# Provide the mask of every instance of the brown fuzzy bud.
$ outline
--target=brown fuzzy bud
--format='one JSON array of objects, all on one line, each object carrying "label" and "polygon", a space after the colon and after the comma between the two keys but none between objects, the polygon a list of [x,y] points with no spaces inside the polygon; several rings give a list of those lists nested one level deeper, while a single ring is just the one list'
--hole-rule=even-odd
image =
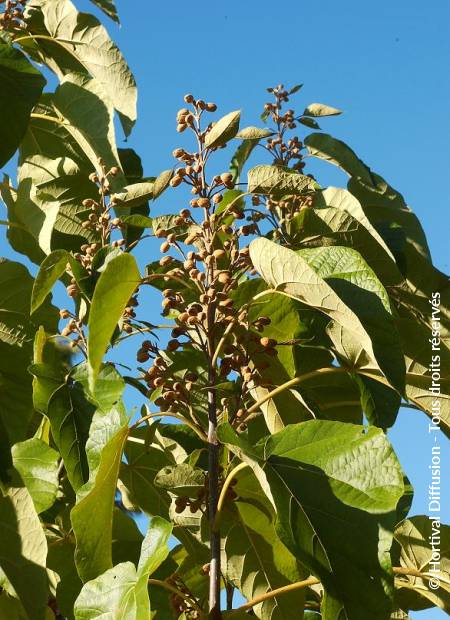
[{"label": "brown fuzzy bud", "polygon": [[209,198],[202,197],[197,200],[198,206],[204,208],[209,208],[210,206],[210,202]]},{"label": "brown fuzzy bud", "polygon": [[167,345],[167,349],[170,351],[175,351],[179,348],[180,344],[178,340],[174,339],[173,339],[169,341]]},{"label": "brown fuzzy bud", "polygon": [[164,266],[169,265],[172,261],[173,263],[173,258],[170,256],[165,256],[161,258],[159,262],[160,266]]},{"label": "brown fuzzy bud", "polygon": [[260,340],[260,344],[265,348],[272,348],[276,346],[277,345],[277,341],[273,339],[266,337],[262,337]]},{"label": "brown fuzzy bud", "polygon": [[66,319],[70,317],[71,313],[66,309],[61,309],[59,313],[61,319]]},{"label": "brown fuzzy bud", "polygon": [[214,249],[213,255],[216,259],[220,259],[224,257],[226,254],[226,252],[222,249],[216,249],[215,251]]},{"label": "brown fuzzy bud", "polygon": [[160,247],[160,252],[162,253],[166,253],[170,248],[170,243],[167,241],[166,241],[162,243]]},{"label": "brown fuzzy bud", "polygon": [[78,286],[75,284],[70,284],[66,289],[67,293],[70,297],[74,297],[78,295],[79,291]]},{"label": "brown fuzzy bud", "polygon": [[150,357],[150,356],[146,350],[140,349],[137,353],[136,358],[139,363],[143,363],[147,361]]},{"label": "brown fuzzy bud", "polygon": [[194,98],[192,94],[186,94],[184,97],[185,104],[186,103],[192,103],[194,102]]},{"label": "brown fuzzy bud", "polygon": [[227,284],[230,281],[231,277],[229,272],[227,271],[223,271],[219,273],[218,277],[218,281],[223,284]]},{"label": "brown fuzzy bud", "polygon": [[182,181],[182,177],[177,176],[173,176],[169,183],[171,187],[176,187],[180,185]]}]

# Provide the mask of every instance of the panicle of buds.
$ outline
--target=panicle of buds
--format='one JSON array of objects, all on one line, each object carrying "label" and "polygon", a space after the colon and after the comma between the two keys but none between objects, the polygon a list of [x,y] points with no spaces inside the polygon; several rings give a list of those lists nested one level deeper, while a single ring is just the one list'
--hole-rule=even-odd
[{"label": "panicle of buds", "polygon": [[23,13],[27,0],[1,0],[0,5],[5,3],[4,12],[0,14],[0,31],[6,31],[13,33],[16,31],[22,31],[26,29],[26,25],[23,19]]}]

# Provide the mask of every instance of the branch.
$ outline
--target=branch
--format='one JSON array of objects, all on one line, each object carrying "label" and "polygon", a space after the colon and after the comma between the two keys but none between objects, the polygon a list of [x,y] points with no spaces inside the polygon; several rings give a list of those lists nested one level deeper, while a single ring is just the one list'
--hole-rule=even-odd
[{"label": "branch", "polygon": [[312,378],[327,374],[335,374],[351,372],[349,369],[342,367],[327,367],[321,369],[315,370],[298,377],[292,379],[279,386],[267,394],[261,399],[252,405],[247,411],[247,415],[253,413],[259,409],[261,405],[281,393],[289,389],[294,386],[299,384]]},{"label": "branch", "polygon": [[[260,603],[283,594],[296,590],[319,584],[321,582],[315,577],[312,576],[307,579],[272,590],[252,599],[235,610],[237,612],[248,610]],[[431,578],[435,576],[428,573],[421,573],[418,569],[401,567],[394,567],[392,568],[394,575],[399,575],[412,576],[420,578]],[[446,580],[441,580],[446,583]]]},{"label": "branch", "polygon": [[316,578],[312,576],[304,580],[297,582],[272,590],[254,598],[238,608],[236,611],[244,611],[250,609],[260,603],[265,601],[276,597],[299,589],[303,589],[313,585],[319,584],[321,582]]},{"label": "branch", "polygon": [[142,417],[138,420],[129,428],[129,432],[134,430],[141,424],[146,421],[156,417],[172,417],[177,419],[183,422],[187,425],[204,441],[208,440],[207,439],[202,429],[192,422],[183,416],[179,414],[172,412],[155,412],[149,414]]},{"label": "branch", "polygon": [[221,518],[221,514],[226,497],[226,494],[234,477],[237,473],[243,469],[248,466],[247,463],[242,462],[232,469],[232,471],[228,475],[222,487],[218,501],[217,508],[214,525],[214,531],[219,531]]}]

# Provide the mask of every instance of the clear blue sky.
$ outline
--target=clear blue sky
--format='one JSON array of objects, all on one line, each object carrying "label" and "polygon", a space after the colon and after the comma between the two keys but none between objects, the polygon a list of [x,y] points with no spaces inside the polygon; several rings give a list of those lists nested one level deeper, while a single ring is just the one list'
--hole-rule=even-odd
[{"label": "clear blue sky", "polygon": [[[109,30],[123,51],[136,76],[140,91],[139,121],[128,143],[142,155],[146,175],[152,175],[173,165],[171,150],[180,143],[175,130],[174,116],[187,92],[217,103],[221,112],[243,108],[243,125],[258,124],[259,114],[266,97],[265,88],[281,81],[286,85],[305,83],[304,90],[292,101],[300,106],[315,101],[326,103],[344,110],[345,115],[322,122],[323,128],[352,146],[363,160],[402,192],[421,220],[427,234],[436,265],[448,273],[450,221],[447,181],[450,171],[450,81],[448,75],[450,64],[450,5],[447,0],[384,0],[373,2],[323,0],[317,3],[257,0],[231,0],[226,3],[200,0],[194,3],[116,0],[123,24],[119,29],[110,21]],[[426,512],[426,493],[430,447],[426,416],[406,408],[401,413],[391,439],[417,491],[412,514]],[[320,166],[320,183],[345,186],[345,177],[331,167]],[[417,620],[439,620],[448,616],[435,610],[410,615]],[[449,487],[446,483],[443,518],[450,523]],[[173,196],[160,206],[173,212],[181,206],[173,203]],[[92,4],[85,0],[74,0],[79,8],[92,11]],[[442,443],[448,455],[448,446],[443,438]]]}]

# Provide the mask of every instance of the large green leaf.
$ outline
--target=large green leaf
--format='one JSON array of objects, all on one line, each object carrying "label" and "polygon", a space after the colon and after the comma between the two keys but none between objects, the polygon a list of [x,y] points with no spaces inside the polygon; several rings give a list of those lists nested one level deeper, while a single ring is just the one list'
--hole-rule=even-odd
[{"label": "large green leaf", "polygon": [[58,479],[58,460],[59,456],[57,452],[47,444],[38,438],[33,438],[22,442],[16,443],[12,449],[13,464],[31,495],[36,511],[40,513],[50,508],[55,502],[59,484]]},{"label": "large green leaf", "polygon": [[151,522],[146,536],[142,544],[141,556],[137,570],[131,562],[122,563],[108,570],[97,578],[87,583],[83,588],[75,604],[75,620],[93,620],[103,618],[108,618],[120,620],[147,620],[150,616],[150,607],[147,582],[150,575],[155,571],[168,555],[169,551],[168,543],[172,528],[168,522],[160,518],[155,518]]},{"label": "large green leaf", "polygon": [[[47,157],[47,155],[35,154],[28,149],[29,155],[25,150],[26,143],[22,143],[18,178],[19,182],[17,198],[14,204],[14,213],[17,219],[47,255],[53,249],[70,249],[78,251],[82,243],[99,241],[95,232],[82,228],[82,223],[87,215],[86,208],[82,206],[82,201],[87,198],[98,198],[98,192],[94,184],[87,178],[93,167],[84,160],[81,165],[89,167],[81,168],[69,157]],[[29,128],[29,135],[34,129],[34,123]],[[22,246],[18,250],[23,252]],[[28,254],[26,246],[24,251]],[[37,134],[38,138],[43,134]],[[63,146],[63,152],[67,151]]]},{"label": "large green leaf", "polygon": [[33,340],[37,328],[40,324],[51,333],[55,333],[59,316],[57,310],[48,299],[30,320],[30,303],[33,280],[25,267],[18,263],[0,258],[0,398],[1,404],[0,413],[11,442],[14,443],[27,438],[34,412],[32,398],[32,377],[26,370],[33,361]]},{"label": "large green leaf", "polygon": [[144,201],[153,199],[153,191],[154,181],[144,181],[136,183],[124,187],[117,193],[112,196],[112,200],[116,208],[120,208],[124,207],[129,208],[140,205]]},{"label": "large green leaf", "polygon": [[[155,484],[155,479],[158,473],[168,467],[175,466],[187,459],[189,454],[203,447],[196,435],[192,436],[183,426],[170,424],[164,425],[157,424],[161,429],[161,433],[155,428],[140,428],[132,431],[126,444],[125,452],[126,461],[121,464],[119,486],[122,496],[123,503],[128,510],[136,511],[140,510],[152,516],[158,515],[168,519],[171,515],[172,501],[170,494],[166,489]],[[200,545],[186,528],[175,526],[174,534],[189,552],[194,555],[198,554]],[[154,437],[152,441],[148,438]]]},{"label": "large green leaf", "polygon": [[314,188],[315,184],[311,178],[294,171],[278,166],[260,165],[248,171],[248,192],[259,194],[266,194],[280,196],[287,194],[296,194],[303,193]]},{"label": "large green leaf", "polygon": [[89,318],[88,357],[91,389],[94,386],[102,360],[114,331],[132,294],[140,282],[140,274],[134,257],[127,253],[123,253],[108,262],[97,283],[92,301]]},{"label": "large green leaf", "polygon": [[[265,290],[266,286],[262,280],[253,278],[241,284],[232,294],[236,307],[249,303],[249,322],[255,321],[260,315],[270,317],[272,323],[264,329],[264,335],[284,344],[278,347],[278,356],[267,360],[266,356],[256,355],[252,358],[257,367],[263,356],[268,367],[260,372],[263,382],[267,387],[255,387],[251,393],[258,401],[265,397],[269,391],[270,387],[282,384],[296,376],[331,365],[334,357],[327,348],[332,346],[325,333],[326,319],[320,313],[291,298],[273,293],[257,299],[255,303],[250,303],[257,295]],[[289,391],[285,391],[262,404],[261,409],[270,432],[276,432],[286,425],[315,417],[362,423],[362,412],[358,387],[352,378],[346,374],[318,375],[307,380]]]},{"label": "large green leaf", "polygon": [[31,301],[31,313],[41,306],[57,281],[61,277],[65,271],[70,258],[69,253],[64,250],[56,250],[46,257],[40,266],[39,271],[34,282]]},{"label": "large green leaf", "polygon": [[243,169],[253,150],[257,146],[258,142],[257,140],[245,139],[239,146],[234,153],[231,159],[230,164],[230,170],[233,176],[233,180],[236,185],[240,182],[240,177]]},{"label": "large green leaf", "polygon": [[12,186],[9,177],[5,174],[3,178],[3,183],[0,184],[0,192],[1,198],[7,210],[8,220],[13,225],[8,227],[7,232],[7,238],[11,248],[17,252],[26,255],[33,263],[40,264],[45,256],[37,241],[24,223],[19,218],[17,212],[17,192]]},{"label": "large green leaf", "polygon": [[[441,369],[440,384],[440,394],[438,400],[434,393],[430,391],[431,383],[430,375],[431,351],[431,344],[429,340],[431,335],[430,327],[418,322],[415,318],[399,319],[398,323],[405,354],[406,368],[406,392],[407,398],[420,408],[431,418],[437,411],[440,421],[440,428],[450,437],[450,350],[446,341],[442,339],[439,353]],[[436,400],[440,403],[437,407]]]},{"label": "large green leaf", "polygon": [[0,166],[4,166],[16,151],[25,133],[33,107],[38,101],[46,82],[42,75],[27,59],[19,50],[1,42],[0,47],[0,81],[2,85],[0,97],[0,115],[4,121],[2,125],[2,138],[0,146]]},{"label": "large green leaf", "polygon": [[[223,540],[223,558],[222,571],[225,578],[249,600],[275,589],[303,579],[304,575],[296,559],[279,539],[275,529],[275,514],[268,500],[261,495],[258,483],[250,469],[246,469],[237,476],[238,482],[234,489],[239,498],[234,502],[228,502],[224,511],[221,522],[221,533]],[[262,620],[291,620],[293,609],[301,609],[304,601],[304,591],[298,591],[269,599],[253,608],[255,615]]]},{"label": "large green leaf", "polygon": [[[407,570],[415,571],[429,575],[422,577],[407,575],[396,575],[396,584],[398,600],[402,609],[411,610],[419,610],[438,606],[450,615],[450,526],[442,524],[438,518],[434,519],[430,516],[415,516],[402,522],[396,529],[394,535],[396,540],[400,546],[400,566]],[[439,566],[433,563],[433,557],[432,542],[435,548],[439,550]],[[436,582],[430,587],[429,577],[437,578]],[[438,582],[438,588],[433,586]],[[435,568],[439,572],[433,572]]]},{"label": "large green leaf", "polygon": [[[85,446],[89,433],[89,429],[94,411],[100,404],[86,389],[86,373],[76,367],[72,372],[77,381],[70,377],[67,366],[60,356],[49,355],[49,341],[41,340],[42,332],[36,339],[34,364],[29,368],[34,377],[33,384],[33,398],[36,409],[47,416],[50,422],[52,437],[62,457],[69,481],[75,491],[87,481],[88,475],[88,470]],[[117,387],[108,367],[102,367],[99,376],[99,383],[100,389],[107,397],[111,393],[117,397]],[[109,388],[111,379],[113,388]],[[123,381],[120,388],[123,389]]]},{"label": "large green leaf", "polygon": [[[80,577],[85,582],[95,578],[112,566],[112,519],[117,482],[123,448],[128,435],[128,426],[126,416],[117,409],[113,409],[107,413],[97,411],[92,421],[86,448],[89,466],[89,481],[77,491],[77,502],[71,513],[71,520],[76,540],[75,560]],[[95,512],[95,521],[91,518]]]},{"label": "large green leaf", "polygon": [[66,536],[63,538],[59,537],[49,538],[49,544],[47,560],[47,567],[58,575],[59,579],[56,589],[56,600],[61,613],[68,620],[74,620],[74,603],[82,588],[82,583],[77,572],[74,559],[75,548],[75,544],[72,537]]},{"label": "large green leaf", "polygon": [[314,420],[291,426],[261,442],[255,447],[250,446],[227,425],[219,427],[220,440],[252,467],[264,491],[276,510],[279,535],[288,548],[322,581],[325,591],[322,613],[324,620],[334,620],[341,615],[349,620],[383,620],[389,618],[392,602],[392,577],[389,552],[395,518],[395,509],[404,489],[402,472],[395,455],[383,432],[374,428],[367,429],[356,425]]},{"label": "large green leaf", "polygon": [[[97,168],[100,157],[108,170],[114,166],[120,167],[120,160],[116,145],[112,105],[104,90],[104,85],[82,74],[72,73],[62,79],[53,99],[54,108],[65,121],[65,127],[79,145],[90,160],[93,168]],[[116,185],[118,180],[112,179]]]},{"label": "large green leaf", "polygon": [[113,364],[103,364],[100,369],[97,379],[94,391],[91,392],[89,386],[89,370],[87,362],[83,362],[73,368],[70,374],[71,379],[77,382],[82,386],[86,399],[90,402],[97,408],[106,412],[119,402],[122,396],[125,386],[124,380]]},{"label": "large green leaf", "polygon": [[354,151],[343,142],[334,138],[330,135],[322,133],[314,133],[307,136],[304,141],[311,155],[327,161],[343,169],[348,174],[353,177],[359,178],[369,186],[373,184],[370,170],[357,156]]},{"label": "large green leaf", "polygon": [[12,487],[5,495],[0,493],[0,566],[17,594],[30,620],[44,620],[48,597],[47,586],[47,575],[45,570],[47,551],[47,545],[44,533],[29,492],[25,487],[17,488]]},{"label": "large green leaf", "polygon": [[206,136],[205,141],[205,146],[209,148],[216,148],[225,145],[230,140],[235,137],[238,132],[240,119],[240,111],[235,111],[227,114],[214,124],[212,128]]},{"label": "large green leaf", "polygon": [[[301,255],[261,237],[250,244],[250,254],[254,266],[273,290],[296,299],[307,305],[317,309],[332,319],[328,331],[341,356],[356,370],[366,368],[371,372],[381,371],[396,389],[403,391],[404,377],[398,346],[388,313],[378,296],[349,281],[339,278],[333,278],[332,286],[321,277],[316,272]],[[336,261],[340,260],[338,254],[345,248],[323,248],[336,254]],[[379,324],[380,318],[386,318],[386,323]],[[370,310],[364,306],[370,301],[371,306]],[[360,259],[362,265],[368,266]],[[358,316],[362,312],[362,320]],[[386,349],[387,345],[393,349]]]},{"label": "large green leaf", "polygon": [[303,209],[298,216],[291,221],[288,228],[290,236],[293,241],[291,247],[314,247],[320,245],[337,245],[350,247],[358,251],[386,286],[398,285],[402,282],[403,277],[396,263],[393,255],[380,235],[369,221],[356,198],[345,190],[330,187],[323,191],[315,193],[314,208]]},{"label": "large green leaf", "polygon": [[442,317],[447,321],[447,330],[450,325],[450,290],[449,277],[441,272],[433,266],[425,235],[418,219],[407,206],[401,194],[391,187],[378,175],[372,172],[373,186],[369,186],[360,179],[351,178],[348,184],[349,189],[359,200],[367,216],[389,245],[407,281],[407,285],[393,290],[392,294],[402,314],[409,313],[411,317],[423,316],[427,322],[429,314],[429,300],[432,294],[440,292]]},{"label": "large green leaf", "polygon": [[305,109],[303,113],[304,116],[315,117],[319,117],[341,115],[342,111],[336,108],[320,103],[313,103],[308,105]]},{"label": "large green leaf", "polygon": [[[112,41],[106,30],[94,16],[78,12],[70,0],[33,0],[27,4],[25,15],[28,27],[32,33],[43,37],[31,46],[60,77],[72,71],[84,72],[98,80],[117,111],[126,135],[130,133],[136,119],[136,110],[137,92],[134,78],[120,51]],[[50,41],[44,38],[50,36]]]},{"label": "large green leaf", "polygon": [[155,484],[175,495],[182,497],[195,498],[200,490],[204,488],[205,484],[205,474],[201,469],[195,468],[186,463],[182,463],[175,466],[169,466],[165,467],[159,471],[155,478]]},{"label": "large green leaf", "polygon": [[107,15],[116,22],[119,23],[119,17],[117,11],[114,0],[90,0]]},{"label": "large green leaf", "polygon": [[[375,274],[355,250],[345,247],[327,247],[301,250],[298,252],[320,276],[324,278],[357,315],[372,338],[377,344],[379,350],[389,345],[394,365],[398,364],[399,368],[404,368],[403,353],[397,327],[391,314],[389,296]],[[358,377],[358,384],[360,388],[363,407],[370,422],[383,428],[391,427],[395,421],[401,401],[400,395],[389,387],[367,377]],[[340,279],[357,285],[358,289],[342,287]],[[371,299],[372,292],[378,297],[383,307],[377,306]]]}]

